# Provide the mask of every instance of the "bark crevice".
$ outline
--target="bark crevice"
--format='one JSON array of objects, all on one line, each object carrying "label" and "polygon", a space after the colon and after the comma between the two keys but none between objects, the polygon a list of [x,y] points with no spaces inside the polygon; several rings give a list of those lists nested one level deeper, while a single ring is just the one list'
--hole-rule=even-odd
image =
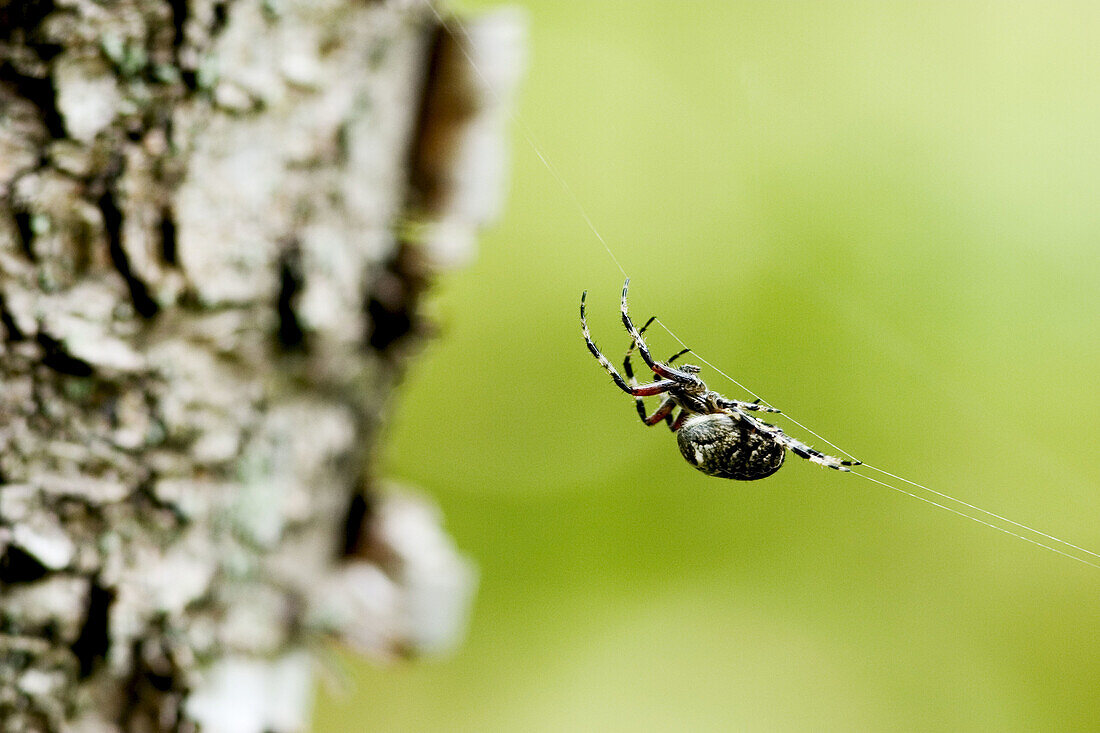
[{"label": "bark crevice", "polygon": [[97,581],[93,581],[88,592],[85,615],[79,635],[70,647],[79,665],[79,678],[84,679],[89,678],[99,664],[103,662],[110,648],[109,625],[110,608],[115,598],[114,591],[104,587]]}]

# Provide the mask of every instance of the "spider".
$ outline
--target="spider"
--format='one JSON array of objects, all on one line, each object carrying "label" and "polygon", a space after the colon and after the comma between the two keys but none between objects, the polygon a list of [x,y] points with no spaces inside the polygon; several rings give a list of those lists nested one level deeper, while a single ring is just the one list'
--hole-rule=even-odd
[{"label": "spider", "polygon": [[[627,277],[622,290],[621,307],[622,321],[632,340],[623,363],[624,378],[599,350],[591,338],[585,315],[586,291],[582,293],[580,311],[582,331],[589,350],[621,390],[635,397],[638,415],[645,425],[654,426],[663,422],[676,434],[681,455],[696,469],[710,476],[747,481],[769,477],[782,466],[786,450],[817,464],[842,471],[860,463],[826,455],[784,433],[780,428],[749,415],[748,411],[778,413],[777,409],[754,402],[733,400],[709,389],[699,376],[700,367],[692,364],[671,365],[675,360],[691,350],[685,349],[663,362],[654,361],[642,334],[657,317],[651,318],[639,331],[628,314],[627,298],[629,282]],[[648,384],[637,384],[630,359],[636,348],[658,379]],[[652,414],[647,414],[644,397],[665,394],[664,399]]]}]

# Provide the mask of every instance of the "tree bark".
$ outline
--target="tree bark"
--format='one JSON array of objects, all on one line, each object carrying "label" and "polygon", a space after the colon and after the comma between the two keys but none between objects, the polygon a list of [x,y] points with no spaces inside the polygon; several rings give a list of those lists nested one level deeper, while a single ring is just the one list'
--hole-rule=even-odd
[{"label": "tree bark", "polygon": [[522,19],[506,12],[455,32],[425,0],[115,0],[0,1],[0,580],[0,729],[7,731],[293,731],[308,725],[311,641],[332,635],[380,657],[444,650],[460,637],[475,577],[428,502],[399,490],[381,491],[372,458],[406,359],[426,332],[416,306],[434,271],[469,255],[473,233],[498,206],[504,110],[521,67]]}]

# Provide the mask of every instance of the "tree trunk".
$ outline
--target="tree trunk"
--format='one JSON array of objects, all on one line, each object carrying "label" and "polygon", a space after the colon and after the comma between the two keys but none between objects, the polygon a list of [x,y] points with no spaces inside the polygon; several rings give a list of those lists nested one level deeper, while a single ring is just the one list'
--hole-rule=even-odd
[{"label": "tree trunk", "polygon": [[498,202],[504,105],[518,76],[522,20],[507,12],[477,22],[457,37],[425,0],[115,0],[0,0],[0,548],[0,729],[7,731],[293,731],[307,726],[311,681],[309,643],[333,635],[379,657],[445,649],[460,637],[474,579],[428,502],[397,491],[380,491],[372,460],[405,359],[424,335],[416,304],[434,271],[469,254],[475,229],[488,220]]}]

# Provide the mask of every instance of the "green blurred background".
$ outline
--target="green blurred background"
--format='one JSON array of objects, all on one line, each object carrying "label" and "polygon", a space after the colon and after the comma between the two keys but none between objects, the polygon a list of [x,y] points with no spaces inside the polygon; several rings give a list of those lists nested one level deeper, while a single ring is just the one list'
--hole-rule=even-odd
[{"label": "green blurred background", "polygon": [[[632,308],[639,321],[654,312],[706,358],[799,420],[866,461],[1089,548],[1100,549],[1100,416],[1100,7],[1093,3],[587,2],[529,2],[533,58],[518,113],[632,276]],[[593,337],[616,360],[628,344],[617,315],[621,275],[564,192],[516,129],[510,204],[471,268],[443,277],[432,305],[443,334],[413,366],[388,443],[386,469],[439,501],[456,542],[480,567],[481,585],[466,643],[449,659],[379,667],[341,656],[347,684],[323,690],[316,719],[319,731],[807,730],[1100,731],[1100,571],[855,477],[792,459],[777,476],[752,484],[707,478],[684,463],[668,430],[642,428],[632,407],[585,350],[577,319],[578,295],[588,288]],[[743,392],[705,368],[710,387],[743,399]],[[651,344],[662,355],[679,346],[657,331]],[[826,447],[788,422],[788,432]]]}]

